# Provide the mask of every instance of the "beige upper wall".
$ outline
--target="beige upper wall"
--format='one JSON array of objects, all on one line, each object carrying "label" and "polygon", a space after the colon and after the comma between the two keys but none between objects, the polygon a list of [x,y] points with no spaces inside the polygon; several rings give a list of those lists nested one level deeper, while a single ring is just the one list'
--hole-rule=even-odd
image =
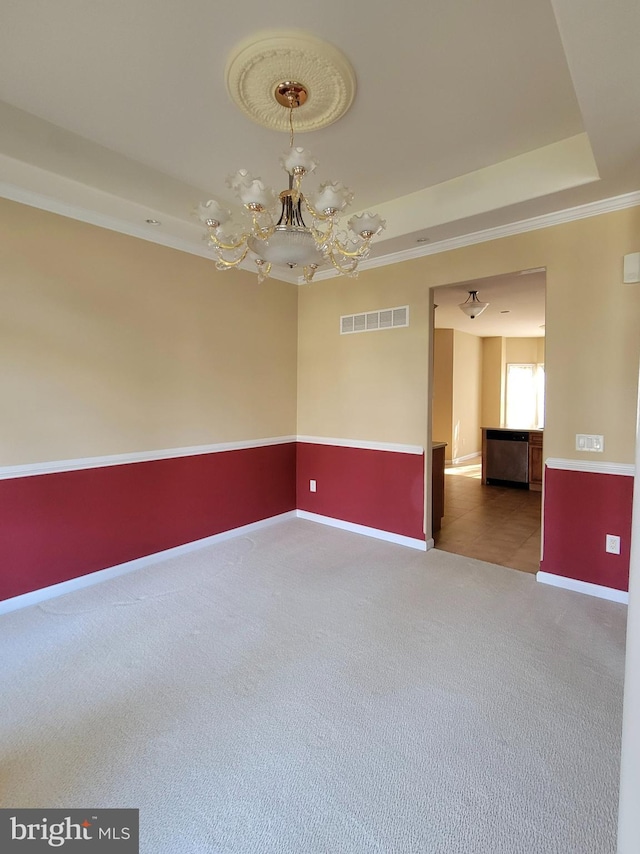
[{"label": "beige upper wall", "polygon": [[481,427],[499,427],[503,425],[504,414],[505,360],[505,337],[487,337],[482,339],[482,387],[481,410]]},{"label": "beige upper wall", "polygon": [[0,442],[0,465],[8,465],[296,434],[297,286],[274,281],[258,287],[255,276],[238,270],[220,274],[210,261],[0,199],[0,301],[3,307],[0,336],[3,369],[0,375],[3,421]]},{"label": "beige upper wall", "polygon": [[481,436],[482,358],[482,342],[479,337],[458,331],[454,332],[453,385],[453,427],[452,446],[447,449],[447,458],[453,460],[479,453],[482,447]]},{"label": "beige upper wall", "polygon": [[[367,271],[357,279],[339,278],[321,281],[300,288],[299,303],[298,376],[298,434],[398,443],[424,446],[426,439],[428,360],[429,292],[421,276],[405,277],[395,266]],[[339,318],[343,315],[404,305],[410,304],[410,327],[340,335]]]},{"label": "beige upper wall", "polygon": [[[425,445],[427,440],[428,360],[430,328],[429,287],[541,266],[547,267],[545,456],[581,459],[575,449],[575,432],[604,434],[606,461],[633,462],[638,360],[640,356],[640,288],[622,285],[622,256],[640,249],[640,208],[636,207],[363,272],[358,280],[336,278],[300,288],[273,280],[260,287],[251,273],[218,273],[209,261],[0,199],[0,295],[3,307],[0,341],[3,369],[0,382],[4,411],[0,458],[5,465],[285,435],[296,433],[296,308],[298,304],[297,433]],[[339,315],[406,304],[411,306],[410,328],[339,336]]]},{"label": "beige upper wall", "polygon": [[447,446],[445,456],[450,460],[453,443],[453,377],[454,355],[454,329],[434,329],[433,377],[432,422],[432,437],[435,442],[446,442]]},{"label": "beige upper wall", "polygon": [[432,440],[446,442],[445,459],[449,461],[479,453],[481,449],[480,417],[482,392],[482,338],[452,329],[434,329],[432,424]]},{"label": "beige upper wall", "polygon": [[544,338],[505,338],[505,360],[507,364],[510,363],[535,364],[544,362]]},{"label": "beige upper wall", "polygon": [[[299,432],[319,435],[426,444],[427,351],[430,329],[427,294],[428,288],[537,267],[547,267],[546,338],[545,342],[546,390],[545,456],[577,459],[585,458],[575,451],[575,433],[605,434],[604,460],[630,464],[634,459],[637,370],[640,353],[640,288],[622,285],[622,256],[640,250],[640,207],[636,207],[428,256],[393,266],[366,271],[355,281],[340,279],[320,281],[302,289],[300,296],[298,402]],[[403,304],[411,304],[411,328],[339,337],[338,318],[342,314]]]}]

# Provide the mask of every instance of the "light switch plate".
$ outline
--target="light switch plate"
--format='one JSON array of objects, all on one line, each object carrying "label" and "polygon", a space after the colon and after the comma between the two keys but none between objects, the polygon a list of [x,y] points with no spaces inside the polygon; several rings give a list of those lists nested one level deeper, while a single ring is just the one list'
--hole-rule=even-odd
[{"label": "light switch plate", "polygon": [[596,434],[576,434],[576,450],[580,451],[597,452],[604,452],[604,436]]},{"label": "light switch plate", "polygon": [[640,283],[640,252],[636,252],[624,256],[623,269],[623,283],[628,284],[633,284]]}]

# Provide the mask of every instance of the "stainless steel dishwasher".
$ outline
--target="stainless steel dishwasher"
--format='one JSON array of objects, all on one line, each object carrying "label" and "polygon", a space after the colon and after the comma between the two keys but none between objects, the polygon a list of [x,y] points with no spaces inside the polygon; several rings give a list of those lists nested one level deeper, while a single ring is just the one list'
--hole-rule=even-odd
[{"label": "stainless steel dishwasher", "polygon": [[528,487],[529,478],[528,463],[528,432],[511,430],[487,430],[486,437],[486,483],[492,485],[507,484]]}]

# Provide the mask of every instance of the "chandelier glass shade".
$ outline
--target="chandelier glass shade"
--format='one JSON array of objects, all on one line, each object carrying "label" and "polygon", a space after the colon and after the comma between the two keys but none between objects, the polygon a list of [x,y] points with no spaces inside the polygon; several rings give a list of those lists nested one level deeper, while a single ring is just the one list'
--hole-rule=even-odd
[{"label": "chandelier glass shade", "polygon": [[484,312],[487,307],[488,307],[489,303],[481,302],[478,298],[476,290],[468,291],[469,295],[467,299],[464,303],[459,304],[459,308],[471,319],[474,319]]},{"label": "chandelier glass shade", "polygon": [[281,166],[288,174],[288,187],[276,195],[273,190],[245,169],[241,169],[227,179],[227,184],[239,198],[243,208],[243,221],[235,230],[230,212],[214,198],[199,205],[197,215],[206,228],[205,239],[217,258],[216,268],[223,270],[238,267],[251,253],[257,266],[259,281],[263,281],[270,273],[272,266],[301,270],[305,282],[310,282],[319,266],[330,265],[341,274],[355,277],[360,262],[369,255],[371,239],[383,231],[385,223],[378,214],[362,213],[348,219],[346,232],[340,225],[340,216],[353,200],[353,193],[340,182],[325,181],[311,197],[302,192],[301,185],[304,177],[315,170],[318,163],[308,150],[293,145],[293,110],[301,104],[301,83],[282,83],[277,87],[278,103],[284,97],[290,113],[290,148],[280,159]]}]

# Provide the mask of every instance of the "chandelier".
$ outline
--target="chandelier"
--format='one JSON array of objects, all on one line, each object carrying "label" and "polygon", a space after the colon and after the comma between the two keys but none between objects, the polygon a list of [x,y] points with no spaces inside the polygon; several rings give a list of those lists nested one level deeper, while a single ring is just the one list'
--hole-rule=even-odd
[{"label": "chandelier", "polygon": [[[340,216],[353,200],[353,193],[340,182],[325,181],[312,196],[302,192],[301,185],[304,177],[315,170],[318,164],[309,151],[294,145],[293,113],[307,101],[308,93],[304,84],[287,80],[278,84],[274,92],[276,102],[289,111],[290,147],[279,160],[288,175],[288,187],[277,194],[244,168],[227,178],[227,185],[238,195],[243,207],[242,221],[236,225],[231,222],[232,213],[214,198],[200,204],[197,212],[199,220],[206,226],[205,240],[216,256],[216,268],[222,270],[238,267],[248,256],[254,258],[260,283],[268,276],[273,266],[301,270],[305,282],[311,282],[318,267],[329,264],[341,274],[356,277],[359,263],[369,256],[371,239],[385,229],[385,223],[378,214],[362,213],[351,217],[347,223],[348,232],[341,227]],[[278,199],[281,207],[277,213]]]},{"label": "chandelier", "polygon": [[477,294],[479,293],[475,290],[471,290],[467,299],[464,303],[459,304],[459,308],[471,319],[474,319],[480,315],[488,307],[489,303],[483,302],[479,300]]}]

